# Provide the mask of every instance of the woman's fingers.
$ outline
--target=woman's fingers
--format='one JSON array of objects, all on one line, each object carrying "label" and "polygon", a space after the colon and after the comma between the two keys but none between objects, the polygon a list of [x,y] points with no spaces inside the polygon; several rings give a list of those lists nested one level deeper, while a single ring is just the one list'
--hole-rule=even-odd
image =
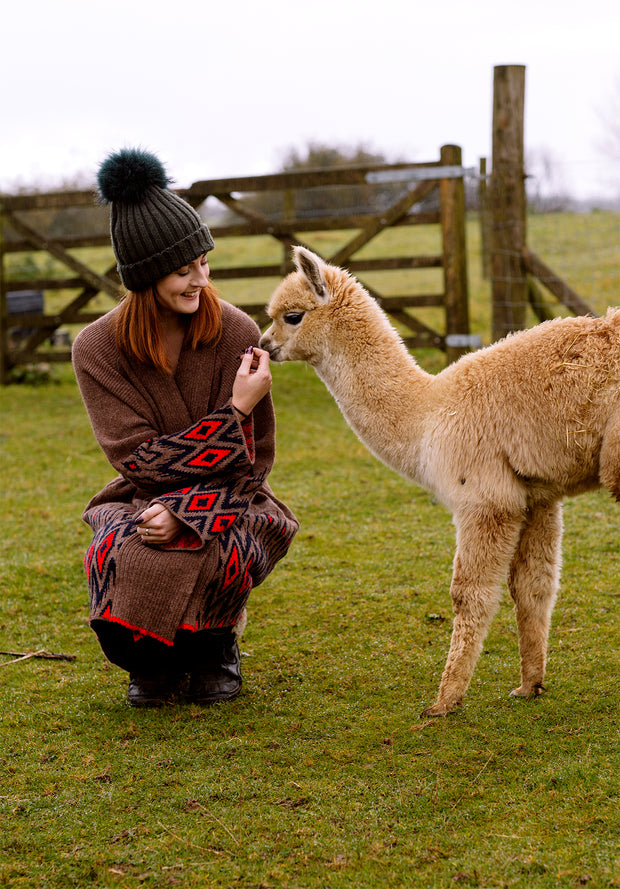
[{"label": "woman's fingers", "polygon": [[149,507],[136,517],[135,522],[138,531],[144,543],[158,544],[167,543],[173,540],[181,530],[182,523],[159,502]]},{"label": "woman's fingers", "polygon": [[234,406],[244,413],[249,414],[260,400],[270,391],[272,382],[268,352],[253,346],[251,350],[247,350],[243,355],[233,386],[232,398]]}]

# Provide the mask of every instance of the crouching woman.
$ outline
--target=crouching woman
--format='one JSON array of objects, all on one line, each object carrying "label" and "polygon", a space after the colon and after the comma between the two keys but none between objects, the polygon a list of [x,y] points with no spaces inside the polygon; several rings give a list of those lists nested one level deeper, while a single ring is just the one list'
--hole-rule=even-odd
[{"label": "crouching woman", "polygon": [[267,480],[274,461],[275,428],[268,354],[257,348],[259,331],[255,323],[237,308],[219,300],[209,280],[208,251],[214,247],[210,232],[194,209],[168,188],[166,172],[155,155],[128,148],[104,160],[98,178],[100,196],[110,205],[112,242],[121,279],[128,291],[120,305],[84,329],[75,339],[72,363],[95,436],[118,476],[91,500],[82,516],[95,533],[85,559],[90,595],[90,622],[108,659],[129,673],[128,701],[132,706],[154,706],[186,697],[201,705],[237,697],[242,683],[238,642],[251,589],[262,582],[286,553],[299,525],[292,513],[272,492]]}]

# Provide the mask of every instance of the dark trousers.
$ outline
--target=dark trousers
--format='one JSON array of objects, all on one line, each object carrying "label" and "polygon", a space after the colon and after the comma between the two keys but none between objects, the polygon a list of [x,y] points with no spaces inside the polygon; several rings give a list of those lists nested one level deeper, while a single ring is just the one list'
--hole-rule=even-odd
[{"label": "dark trousers", "polygon": [[231,634],[230,628],[214,631],[208,630],[193,632],[179,629],[171,646],[147,636],[135,640],[133,631],[121,625],[105,621],[94,621],[92,625],[104,653],[108,660],[130,673],[137,674],[145,677],[188,673],[205,665],[219,651],[223,637]]}]

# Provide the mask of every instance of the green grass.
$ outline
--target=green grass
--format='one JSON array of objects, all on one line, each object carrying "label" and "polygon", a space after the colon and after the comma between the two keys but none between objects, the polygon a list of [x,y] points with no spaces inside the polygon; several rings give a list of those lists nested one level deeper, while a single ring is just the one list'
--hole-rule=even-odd
[{"label": "green grass", "polygon": [[[91,537],[79,517],[85,502],[113,475],[94,440],[69,367],[53,368],[59,383],[0,389],[2,485],[0,517],[0,648],[7,651],[45,650],[76,655],[75,662],[0,659],[0,886],[48,889],[71,887],[239,887],[243,889],[312,889],[362,887],[620,887],[618,580],[618,507],[602,492],[566,502],[563,581],[551,633],[546,695],[534,701],[513,700],[507,693],[519,683],[515,619],[506,600],[494,622],[463,707],[444,720],[420,720],[418,713],[434,701],[449,645],[451,613],[448,591],[454,542],[450,516],[432,497],[385,469],[358,443],[315,374],[303,365],[274,366],[274,396],[278,417],[278,460],[270,481],[302,521],[290,554],[250,599],[250,623],[243,641],[244,692],[236,702],[207,709],[180,705],[158,712],[133,711],[125,702],[126,676],[105,661],[87,624],[87,592],[81,559]],[[488,331],[489,300],[474,257],[470,263],[474,325]],[[426,366],[437,370],[443,359],[436,353],[421,356]],[[541,228],[550,249],[558,240]]]},{"label": "green grass", "polygon": [[0,648],[11,651],[46,650],[77,655],[76,662],[30,660],[1,666],[0,886],[23,887],[139,886],[290,887],[612,886],[620,884],[618,778],[618,563],[616,507],[601,493],[567,503],[564,579],[551,637],[547,696],[527,703],[507,697],[519,674],[512,608],[505,602],[492,628],[463,708],[445,720],[421,721],[417,713],[434,700],[450,639],[449,579],[454,535],[448,515],[431,497],[383,468],[357,442],[313,372],[302,366],[275,367],[274,393],[279,420],[279,457],[272,479],[275,489],[296,511],[303,525],[289,556],[251,598],[250,623],[243,643],[245,690],[238,702],[209,709],[178,706],[159,712],[135,712],[125,704],[125,675],[106,663],[87,624],[86,588],[80,560],[90,537],[78,518],[82,505],[111,476],[91,434],[68,368],[57,371],[62,382],[48,387],[11,386],[1,391],[4,477],[1,542]]}]

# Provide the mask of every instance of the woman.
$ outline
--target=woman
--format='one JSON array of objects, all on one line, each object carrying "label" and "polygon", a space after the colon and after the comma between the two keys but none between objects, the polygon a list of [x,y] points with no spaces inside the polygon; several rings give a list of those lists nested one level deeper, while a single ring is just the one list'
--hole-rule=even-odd
[{"label": "woman", "polygon": [[214,247],[210,232],[193,208],[170,190],[164,168],[156,157],[142,150],[125,149],[104,160],[98,174],[99,195],[111,208],[111,236],[120,276],[128,292],[119,306],[81,331],[73,346],[74,369],[95,436],[118,476],[87,504],[84,517],[95,533],[85,561],[89,584],[91,624],[108,659],[130,673],[128,699],[132,706],[158,706],[183,695],[189,674],[188,698],[198,704],[231,699],[240,693],[242,681],[237,640],[245,621],[245,607],[251,588],[262,582],[286,552],[299,525],[290,510],[274,496],[266,480],[274,461],[275,429],[268,354],[257,348],[259,330],[248,316],[218,298],[209,280],[208,251]]}]

